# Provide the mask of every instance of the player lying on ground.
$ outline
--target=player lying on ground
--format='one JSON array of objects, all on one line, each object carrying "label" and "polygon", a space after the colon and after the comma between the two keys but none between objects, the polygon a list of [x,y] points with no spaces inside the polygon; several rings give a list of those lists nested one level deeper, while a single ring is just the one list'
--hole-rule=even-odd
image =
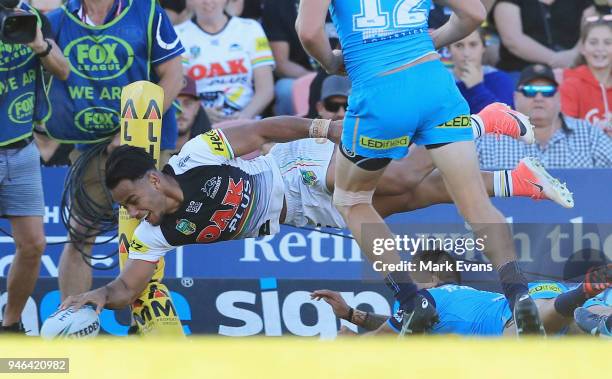
[{"label": "player lying on ground", "polygon": [[[433,328],[433,334],[453,334],[491,336],[517,335],[507,299],[500,293],[481,291],[471,287],[460,285],[461,275],[457,270],[433,272],[430,268],[410,274],[421,289],[420,293],[435,304],[440,320]],[[536,303],[547,334],[562,332],[572,323],[575,309],[582,305],[584,312],[598,312],[599,319],[609,316],[612,312],[612,306],[609,302],[610,282],[612,278],[612,264],[592,271],[586,275],[585,282],[572,289],[560,282],[535,282],[529,284],[529,292]],[[402,316],[397,313],[392,317],[366,312],[349,307],[338,292],[327,290],[313,291],[311,296],[315,299],[322,299],[331,305],[336,316],[342,318],[376,334],[398,333],[402,325]],[[455,258],[443,251],[424,251],[415,255],[413,259],[419,268],[420,262],[434,265],[430,267],[445,267],[448,261],[449,267],[456,267]]]},{"label": "player lying on ground", "polygon": [[[131,216],[143,220],[134,233],[126,266],[118,278],[105,287],[66,299],[63,306],[88,302],[113,308],[120,308],[128,304],[139,294],[158,268],[155,263],[168,251],[177,246],[198,243],[209,243],[278,233],[280,224],[302,225],[306,223],[343,227],[342,219],[332,205],[331,188],[327,188],[319,181],[319,187],[314,186],[318,178],[309,171],[301,172],[297,168],[328,167],[334,149],[333,144],[317,144],[313,141],[300,141],[287,145],[277,144],[268,155],[248,161],[235,158],[260,148],[264,143],[293,141],[313,135],[312,127],[329,126],[328,139],[337,143],[341,130],[341,123],[292,117],[274,117],[221,131],[214,130],[190,140],[161,172],[156,170],[153,159],[144,150],[133,147],[123,146],[115,150],[108,159],[106,169],[106,184],[116,201],[125,207]],[[550,198],[571,200],[571,194],[540,167],[532,170],[526,165],[517,169],[543,188]],[[386,214],[401,212],[430,204],[398,201],[398,197],[381,194],[376,203],[381,204],[381,213]],[[292,162],[297,169],[281,172],[287,168],[287,162]],[[330,178],[324,168],[319,176]],[[415,188],[415,194],[420,191],[422,181]],[[512,118],[503,111],[500,117]],[[311,160],[303,163],[295,163],[302,159]],[[450,196],[446,195],[444,201],[451,202]],[[316,151],[325,148],[326,155]],[[492,175],[489,179],[492,194]],[[426,198],[425,194],[413,198]],[[414,200],[407,195],[405,200]]]}]

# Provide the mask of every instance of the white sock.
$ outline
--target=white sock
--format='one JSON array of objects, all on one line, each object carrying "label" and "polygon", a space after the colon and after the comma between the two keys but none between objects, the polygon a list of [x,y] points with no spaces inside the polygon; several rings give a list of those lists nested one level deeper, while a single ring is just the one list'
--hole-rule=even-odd
[{"label": "white sock", "polygon": [[513,186],[512,179],[511,170],[499,170],[494,172],[494,193],[495,197],[509,197],[513,196]]},{"label": "white sock", "polygon": [[483,120],[477,115],[471,115],[472,125],[473,134],[475,139],[479,138],[483,135],[485,134],[485,129]]}]

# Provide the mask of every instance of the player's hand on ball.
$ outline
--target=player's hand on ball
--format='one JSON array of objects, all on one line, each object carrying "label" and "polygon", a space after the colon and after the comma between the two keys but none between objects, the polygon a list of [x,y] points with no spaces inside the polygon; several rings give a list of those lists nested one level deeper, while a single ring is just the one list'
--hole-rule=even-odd
[{"label": "player's hand on ball", "polygon": [[342,133],[343,121],[341,120],[339,121],[333,121],[330,123],[328,132],[327,137],[330,141],[336,144],[339,144],[341,139]]},{"label": "player's hand on ball", "polygon": [[323,289],[325,290],[317,290],[311,293],[311,298],[315,300],[320,300],[322,299],[330,305],[336,317],[346,319],[348,316],[350,308],[340,294],[340,293],[334,291]]},{"label": "player's hand on ball", "polygon": [[63,310],[72,307],[75,309],[79,309],[86,304],[94,305],[98,314],[102,311],[103,308],[106,303],[107,295],[107,291],[106,287],[101,287],[101,288],[77,295],[69,296],[61,303],[60,308]]}]

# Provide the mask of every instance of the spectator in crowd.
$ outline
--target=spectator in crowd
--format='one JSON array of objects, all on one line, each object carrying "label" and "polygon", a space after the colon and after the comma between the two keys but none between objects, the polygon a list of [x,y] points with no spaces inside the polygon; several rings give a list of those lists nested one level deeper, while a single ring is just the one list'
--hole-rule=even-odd
[{"label": "spectator in crowd", "polygon": [[47,13],[63,5],[63,0],[31,0],[30,3],[31,6],[36,9],[43,13]]},{"label": "spectator in crowd", "polygon": [[459,90],[468,103],[472,114],[478,113],[486,106],[494,102],[501,102],[511,106],[513,105],[513,81],[510,75],[502,71],[489,66],[483,66],[482,61],[485,50],[484,30],[480,28],[475,31],[465,38],[450,45],[450,50],[453,66],[453,70]]},{"label": "spectator in crowd", "polygon": [[[95,206],[88,204],[89,208],[99,209],[101,214],[112,214],[112,202],[104,190],[103,172],[108,151],[119,144],[119,113],[122,87],[138,80],[149,80],[158,83],[164,90],[164,104],[160,105],[160,112],[164,112],[161,142],[160,163],[166,163],[174,148],[177,137],[176,118],[172,104],[183,85],[183,77],[180,56],[184,50],[165,13],[155,0],[69,0],[64,7],[51,12],[48,15],[56,41],[71,63],[71,74],[66,82],[51,81],[49,92],[52,103],[57,104],[46,124],[48,133],[57,139],[67,142],[80,143],[70,156],[73,165],[78,162],[82,165],[84,191]],[[91,270],[81,253],[90,254],[92,246],[86,241],[76,240],[64,246],[59,267],[59,286],[62,297],[89,290],[92,276]],[[97,227],[93,220],[76,219],[76,213],[84,215],[82,202],[70,198],[71,207],[70,222],[73,229],[82,235],[94,235]],[[85,161],[79,158],[88,156],[83,153],[96,143],[112,141],[106,151]]]},{"label": "spectator in crowd", "polygon": [[165,10],[168,17],[172,25],[178,25],[183,23],[190,19],[193,13],[187,8],[186,4],[186,0],[160,0],[160,6]]},{"label": "spectator in crowd", "polygon": [[292,87],[295,79],[313,72],[312,60],[304,50],[298,38],[295,25],[299,0],[265,0],[262,22],[265,31],[270,41],[270,45],[276,64],[275,73],[277,80],[275,86],[275,99],[274,114],[279,115],[291,115],[295,113],[292,98]]},{"label": "spectator in crowd", "polygon": [[68,62],[52,38],[50,27],[47,18],[26,4],[20,4],[15,8],[34,15],[38,18],[33,41],[26,44],[11,42],[4,38],[0,43],[0,101],[2,126],[0,130],[0,216],[8,218],[16,249],[14,257],[8,273],[7,284],[7,300],[3,314],[0,332],[25,333],[21,322],[21,315],[27,300],[34,289],[39,273],[41,258],[45,248],[45,235],[43,226],[44,204],[39,152],[32,140],[33,125],[47,118],[50,111],[44,89],[42,67],[60,79],[65,80],[69,74]]},{"label": "spectator in crowd", "polygon": [[594,14],[594,8],[589,6],[591,0],[498,0],[493,9],[493,18],[501,39],[500,60],[497,67],[507,71],[520,71],[531,63],[540,63],[549,65],[555,68],[563,68],[570,67],[574,62],[578,54],[577,44],[583,15],[590,15]]},{"label": "spectator in crowd", "polygon": [[539,159],[546,168],[612,168],[612,140],[605,135],[601,129],[593,127],[586,121],[565,116],[560,111],[560,96],[553,71],[549,66],[537,64],[526,67],[521,73],[514,99],[516,110],[529,116],[534,128],[536,143],[530,145],[502,136],[484,136],[476,141],[482,169],[507,169],[515,167],[522,157],[530,156]]},{"label": "spectator in crowd", "polygon": [[[428,26],[430,30],[438,29],[448,21],[452,13],[451,8],[434,2],[431,7],[428,19]],[[492,62],[493,66],[497,62],[499,54],[499,38],[491,32],[487,32],[490,28],[487,28],[485,35],[486,40],[484,58],[486,62]],[[442,61],[446,66],[450,68],[452,67],[452,63],[449,50],[446,45],[438,50]],[[481,0],[488,14],[494,4],[495,0]],[[481,25],[484,29],[487,25],[486,21]]]},{"label": "spectator in crowd", "polygon": [[176,152],[180,151],[183,145],[193,137],[211,130],[211,125],[201,104],[196,89],[196,84],[194,80],[186,76],[185,79],[185,85],[179,94],[177,99],[181,106],[181,110],[178,114],[177,118],[178,130],[178,137],[176,147]]},{"label": "spectator in crowd", "polygon": [[273,74],[274,62],[268,41],[260,24],[253,20],[230,16],[224,10],[226,0],[190,0],[196,19],[178,26],[176,30],[186,49],[184,65],[188,75],[196,81],[196,87],[209,119],[213,124],[232,119],[252,119],[259,116],[273,100],[274,94]]},{"label": "spectator in crowd", "polygon": [[594,16],[587,19],[582,31],[580,41],[580,49],[581,53],[577,67],[565,70],[563,80],[560,88],[562,112],[570,117],[585,119],[590,123],[601,128],[612,137],[612,15]]},{"label": "spectator in crowd", "polygon": [[319,113],[318,112],[317,105],[320,100],[321,96],[322,84],[325,79],[329,76],[323,69],[319,68],[315,76],[311,82],[309,88],[308,107],[309,105],[308,112],[306,117],[311,118],[317,118]]},{"label": "spectator in crowd", "polygon": [[318,118],[336,120],[340,120],[344,119],[346,110],[348,105],[348,98],[351,88],[351,82],[346,76],[330,75],[323,80],[319,97],[321,99],[316,103],[317,115]]}]

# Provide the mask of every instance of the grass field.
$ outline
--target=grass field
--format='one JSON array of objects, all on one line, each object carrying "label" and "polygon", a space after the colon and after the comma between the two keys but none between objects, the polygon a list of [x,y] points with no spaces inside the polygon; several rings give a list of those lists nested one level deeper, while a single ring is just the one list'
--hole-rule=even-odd
[{"label": "grass field", "polygon": [[222,379],[231,378],[306,378],[310,379],[329,378],[492,378],[496,379],[551,378],[610,378],[612,374],[612,345],[608,341],[590,338],[571,338],[539,340],[485,339],[464,339],[456,337],[436,337],[405,339],[348,338],[334,341],[323,341],[315,339],[281,338],[234,338],[206,337],[180,340],[142,339],[103,339],[48,342],[33,338],[5,339],[0,340],[0,357],[66,357],[70,359],[70,374],[0,374],[0,377],[25,378],[55,377],[60,378],[148,379],[157,378],[175,379],[198,378]]}]

